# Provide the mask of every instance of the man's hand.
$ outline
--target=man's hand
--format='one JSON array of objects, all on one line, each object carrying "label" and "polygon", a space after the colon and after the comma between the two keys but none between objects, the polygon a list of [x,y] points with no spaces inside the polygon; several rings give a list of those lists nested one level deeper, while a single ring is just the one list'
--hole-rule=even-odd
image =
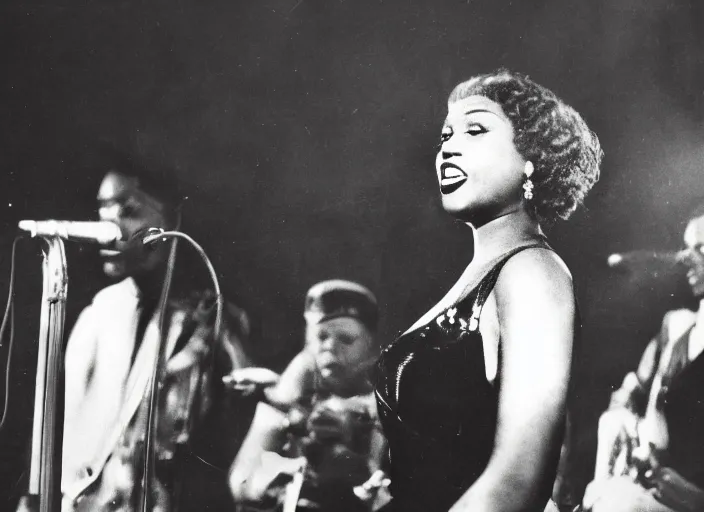
[{"label": "man's hand", "polygon": [[704,491],[685,479],[678,473],[671,468],[661,467],[654,470],[649,476],[649,480],[654,487],[654,493],[660,501],[678,512],[698,512],[704,510]]},{"label": "man's hand", "polygon": [[587,488],[583,501],[584,510],[592,512],[673,512],[673,510],[656,500],[654,495],[655,491],[646,489],[634,482],[630,477],[621,476],[591,482]]},{"label": "man's hand", "polygon": [[624,408],[632,411],[636,411],[638,407],[638,400],[639,396],[643,391],[637,376],[634,372],[631,372],[626,375],[620,388],[612,393],[610,402],[609,409],[618,408]]},{"label": "man's hand", "polygon": [[386,474],[381,470],[376,470],[367,481],[360,485],[353,488],[354,494],[362,501],[371,505],[372,510],[378,510],[392,500],[388,488],[390,484],[390,480]]},{"label": "man's hand", "polygon": [[261,456],[260,466],[253,473],[246,487],[246,500],[264,505],[277,502],[282,494],[285,486],[292,479],[294,474],[302,469],[306,462],[302,457],[294,459],[283,457],[274,452],[264,452]]},{"label": "man's hand", "polygon": [[222,378],[223,383],[230,389],[237,391],[244,396],[248,396],[259,390],[275,385],[279,380],[279,375],[269,369],[249,367],[247,368],[238,368]]},{"label": "man's hand", "polygon": [[16,512],[38,512],[39,508],[39,503],[38,496],[31,495],[33,496],[24,496],[19,500]]}]

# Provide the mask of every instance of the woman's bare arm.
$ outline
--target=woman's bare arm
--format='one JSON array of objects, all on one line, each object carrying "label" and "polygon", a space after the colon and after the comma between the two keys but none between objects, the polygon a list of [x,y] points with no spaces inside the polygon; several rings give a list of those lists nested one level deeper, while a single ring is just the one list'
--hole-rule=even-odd
[{"label": "woman's bare arm", "polygon": [[560,434],[564,424],[574,337],[575,306],[571,278],[567,270],[557,256],[546,250],[527,250],[513,257],[504,267],[494,290],[502,351],[500,374],[501,389],[494,451],[487,467],[482,475],[452,508],[452,512],[527,511],[541,510],[548,498],[554,475],[546,475],[551,458],[559,452]]}]

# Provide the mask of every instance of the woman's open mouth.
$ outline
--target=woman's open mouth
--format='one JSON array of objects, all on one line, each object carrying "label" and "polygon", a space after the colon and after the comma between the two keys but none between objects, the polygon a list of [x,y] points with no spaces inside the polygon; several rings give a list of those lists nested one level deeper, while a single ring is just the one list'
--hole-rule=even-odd
[{"label": "woman's open mouth", "polygon": [[468,178],[467,174],[454,164],[448,163],[443,163],[440,168],[441,172],[440,181],[440,190],[443,195],[452,193],[459,188],[466,182]]}]

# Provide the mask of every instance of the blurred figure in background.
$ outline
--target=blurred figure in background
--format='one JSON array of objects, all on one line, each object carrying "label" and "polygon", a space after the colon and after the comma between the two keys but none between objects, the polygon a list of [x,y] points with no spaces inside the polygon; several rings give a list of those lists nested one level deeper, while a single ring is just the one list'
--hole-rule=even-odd
[{"label": "blurred figure in background", "polygon": [[[117,152],[110,151],[97,197],[99,219],[119,225],[124,239],[100,250],[104,272],[114,283],[99,291],[77,320],[68,341],[65,358],[65,404],[62,473],[63,511],[139,511],[143,492],[150,492],[151,510],[170,512],[178,510],[211,510],[227,498],[226,470],[212,473],[210,469],[214,455],[226,453],[222,437],[207,434],[225,430],[225,421],[221,376],[250,362],[246,347],[249,325],[245,312],[228,303],[220,338],[213,339],[214,293],[197,291],[191,281],[172,282],[176,244],[164,241],[148,247],[132,240],[147,228],[179,229],[182,196],[173,173],[160,174]],[[155,467],[155,478],[143,488],[143,473],[151,378],[160,339],[164,339],[166,364],[159,387]],[[171,298],[164,309],[164,332],[160,337],[159,320],[162,289],[173,284]],[[29,496],[20,502],[20,511],[34,508],[33,500]],[[207,478],[199,474],[208,470]]]},{"label": "blurred figure in background", "polygon": [[704,510],[704,355],[704,304],[704,215],[689,221],[683,237],[688,250],[681,259],[688,269],[687,277],[694,297],[700,301],[697,312],[683,309],[668,312],[664,318],[660,332],[647,346],[636,371],[627,374],[620,389],[613,393],[609,408],[599,420],[597,460],[594,479],[587,488],[583,502],[584,509],[596,512],[691,512]]},{"label": "blurred figure in background", "polygon": [[230,487],[240,510],[267,510],[371,511],[377,496],[373,488],[382,484],[380,469],[385,445],[379,429],[369,372],[379,353],[375,335],[378,316],[377,301],[368,289],[356,283],[340,280],[320,282],[309,290],[305,301],[306,345],[278,379],[269,372],[258,369],[235,371],[230,380],[240,387],[274,385],[264,391],[249,432],[231,468]]}]

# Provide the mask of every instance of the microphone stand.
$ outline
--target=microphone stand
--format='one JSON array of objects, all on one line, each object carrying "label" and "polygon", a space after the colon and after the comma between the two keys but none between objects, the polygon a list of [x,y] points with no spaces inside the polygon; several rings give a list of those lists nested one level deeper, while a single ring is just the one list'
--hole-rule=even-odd
[{"label": "microphone stand", "polygon": [[59,512],[61,505],[61,454],[63,434],[63,417],[62,410],[59,406],[63,387],[63,337],[68,281],[66,256],[63,242],[58,236],[42,237],[46,245],[43,249],[43,286],[38,343],[38,357],[36,378],[30,474],[29,481],[29,495],[38,497],[39,512]]}]

